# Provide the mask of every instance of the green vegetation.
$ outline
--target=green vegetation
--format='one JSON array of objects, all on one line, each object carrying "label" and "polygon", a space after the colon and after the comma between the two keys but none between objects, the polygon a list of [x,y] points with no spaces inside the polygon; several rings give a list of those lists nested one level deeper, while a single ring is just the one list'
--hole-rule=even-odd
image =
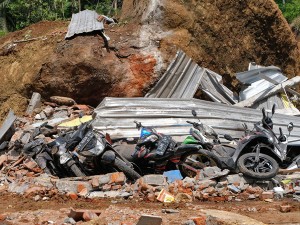
[{"label": "green vegetation", "polygon": [[4,36],[5,34],[6,36],[6,32],[1,30],[0,31],[0,37]]},{"label": "green vegetation", "polygon": [[293,23],[291,22],[296,18],[300,16],[300,0],[275,0],[275,1],[279,6],[279,7],[283,13],[284,17],[286,18],[289,23]]},{"label": "green vegetation", "polygon": [[44,20],[62,20],[71,18],[72,13],[76,13],[82,10],[87,9],[95,10],[100,14],[110,15],[110,16],[116,12],[117,8],[121,6],[122,2],[121,0],[29,0],[0,0],[0,30],[3,30],[4,32],[17,30],[25,27],[36,22]]}]

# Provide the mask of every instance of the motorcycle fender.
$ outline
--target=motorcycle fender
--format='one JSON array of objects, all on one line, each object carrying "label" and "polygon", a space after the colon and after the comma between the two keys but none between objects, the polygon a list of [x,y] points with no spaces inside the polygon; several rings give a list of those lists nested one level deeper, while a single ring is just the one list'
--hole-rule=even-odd
[{"label": "motorcycle fender", "polygon": [[234,170],[236,166],[235,167],[235,162],[232,157],[219,157],[220,160],[222,164],[222,166],[221,164],[222,168],[227,169]]},{"label": "motorcycle fender", "polygon": [[104,163],[108,163],[107,164],[113,163],[116,157],[115,152],[111,151],[106,151],[106,153],[105,151],[101,157],[101,161]]}]

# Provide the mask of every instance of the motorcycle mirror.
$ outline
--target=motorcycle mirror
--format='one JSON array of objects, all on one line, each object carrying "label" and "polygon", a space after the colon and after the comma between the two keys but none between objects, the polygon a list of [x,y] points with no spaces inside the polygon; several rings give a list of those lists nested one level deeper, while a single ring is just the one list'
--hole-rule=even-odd
[{"label": "motorcycle mirror", "polygon": [[289,132],[290,133],[293,129],[293,124],[294,123],[290,122],[287,127],[287,128]]},{"label": "motorcycle mirror", "polygon": [[276,106],[276,104],[273,104],[272,109],[272,115],[274,115]]},{"label": "motorcycle mirror", "polygon": [[192,110],[192,114],[195,118],[197,115],[197,114],[195,110],[194,109]]},{"label": "motorcycle mirror", "polygon": [[234,140],[231,135],[225,134],[224,137],[226,140],[233,141]]}]

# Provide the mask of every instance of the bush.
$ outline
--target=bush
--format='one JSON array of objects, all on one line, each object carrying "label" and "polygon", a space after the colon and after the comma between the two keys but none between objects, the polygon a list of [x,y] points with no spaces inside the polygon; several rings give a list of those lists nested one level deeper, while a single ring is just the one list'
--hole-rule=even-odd
[{"label": "bush", "polygon": [[2,30],[0,30],[0,37],[7,35],[6,34],[6,32]]},{"label": "bush", "polygon": [[284,5],[282,0],[276,0],[276,2],[281,10],[284,16],[290,24],[296,17],[300,16],[300,0],[285,0],[285,4]]}]

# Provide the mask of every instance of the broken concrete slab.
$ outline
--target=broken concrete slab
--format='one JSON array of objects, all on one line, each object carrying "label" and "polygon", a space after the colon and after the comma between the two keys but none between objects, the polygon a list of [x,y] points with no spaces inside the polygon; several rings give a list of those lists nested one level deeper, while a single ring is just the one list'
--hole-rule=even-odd
[{"label": "broken concrete slab", "polygon": [[238,224],[257,225],[266,225],[265,223],[261,222],[246,216],[235,213],[220,210],[208,209],[204,209],[200,211],[203,212],[206,214],[207,218],[206,222],[208,223],[206,224]]},{"label": "broken concrete slab", "polygon": [[33,92],[31,99],[27,108],[26,113],[27,115],[31,115],[34,111],[34,109],[39,108],[41,105],[41,95],[39,93],[35,92]]},{"label": "broken concrete slab", "polygon": [[149,174],[151,175],[146,175],[142,177],[142,182],[149,185],[156,186],[162,186],[166,185],[166,180],[165,176],[156,174]]},{"label": "broken concrete slab", "polygon": [[162,223],[162,218],[160,216],[146,215],[142,215],[139,220],[137,224],[138,225],[161,225]]},{"label": "broken concrete slab", "polygon": [[5,141],[11,140],[10,139],[13,135],[15,130],[14,125],[14,121],[16,120],[16,116],[15,116],[13,111],[11,110],[10,110],[5,120],[0,129],[0,144]]},{"label": "broken concrete slab", "polygon": [[87,181],[75,181],[67,178],[63,178],[56,181],[56,187],[59,191],[64,193],[71,192],[77,193],[78,187],[78,185],[84,185],[87,189],[89,191],[93,190],[91,184]]}]

